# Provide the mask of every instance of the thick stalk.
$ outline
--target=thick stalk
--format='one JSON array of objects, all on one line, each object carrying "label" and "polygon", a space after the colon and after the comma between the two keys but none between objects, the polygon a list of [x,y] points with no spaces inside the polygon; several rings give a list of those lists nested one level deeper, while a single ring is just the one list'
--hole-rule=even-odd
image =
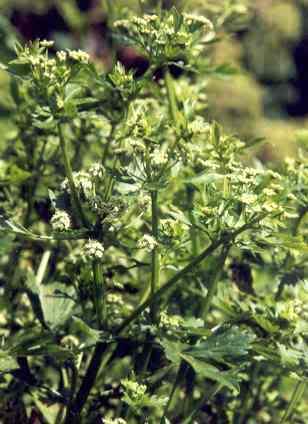
[{"label": "thick stalk", "polygon": [[62,124],[58,124],[58,132],[60,143],[61,152],[62,152],[66,176],[68,180],[69,187],[72,200],[72,206],[74,211],[75,217],[79,222],[82,225],[86,227],[88,226],[87,220],[83,212],[73,177],[73,174],[70,162],[68,153],[67,144],[63,132]]},{"label": "thick stalk", "polygon": [[95,349],[91,360],[85,376],[80,387],[78,392],[67,413],[65,424],[76,424],[80,422],[80,414],[87,400],[91,390],[95,382],[97,375],[102,364],[106,357],[106,362],[110,357],[113,347],[104,343],[98,343]]},{"label": "thick stalk", "polygon": [[[151,266],[151,277],[150,296],[153,297],[156,291],[159,286],[160,262],[159,251],[159,247],[157,244],[152,251]],[[159,217],[158,204],[158,191],[152,191],[151,194],[152,216],[152,235],[155,240],[159,239],[158,238]],[[152,321],[155,322],[156,318],[156,306],[154,303],[151,308],[151,313]]]},{"label": "thick stalk", "polygon": [[106,326],[106,300],[103,274],[102,267],[101,263],[96,259],[93,263],[92,267],[94,280],[93,301],[97,317],[98,327],[100,329]]}]

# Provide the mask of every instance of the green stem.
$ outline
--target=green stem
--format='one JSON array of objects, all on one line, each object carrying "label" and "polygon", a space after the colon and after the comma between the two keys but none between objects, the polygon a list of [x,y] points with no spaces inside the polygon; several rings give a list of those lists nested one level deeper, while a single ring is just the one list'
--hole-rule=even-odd
[{"label": "green stem", "polygon": [[104,149],[102,160],[102,165],[104,166],[108,157],[109,153],[109,149],[113,139],[116,127],[114,124],[112,127],[106,143]]},{"label": "green stem", "polygon": [[223,249],[219,258],[218,259],[216,269],[214,270],[215,274],[211,276],[208,288],[208,292],[204,302],[203,307],[202,315],[205,319],[208,314],[212,301],[217,289],[217,284],[220,278],[223,271],[223,269],[229,250],[229,245],[225,245]]},{"label": "green stem", "polygon": [[165,74],[165,83],[166,87],[170,113],[172,119],[177,129],[180,127],[179,112],[177,100],[173,82],[173,80],[169,71],[167,67]]},{"label": "green stem", "polygon": [[281,420],[280,419],[280,424],[283,424],[287,422],[290,422],[291,416],[298,402],[299,402],[303,395],[306,387],[306,381],[299,381],[296,386],[293,392],[291,399],[285,412]]},{"label": "green stem", "polygon": [[[159,286],[160,262],[159,251],[159,247],[156,245],[152,251],[151,270],[151,277],[150,296],[153,297],[156,291]],[[158,204],[158,191],[152,191],[151,194],[152,216],[152,235],[156,241],[158,238],[159,217]],[[153,304],[151,310],[151,316],[154,323],[156,319],[156,311],[155,304]]]},{"label": "green stem", "polygon": [[163,424],[164,417],[165,418],[166,418],[175,393],[177,388],[180,384],[186,373],[188,369],[186,364],[182,361],[179,366],[174,382],[169,395],[168,400],[165,406],[161,419],[161,424]]},{"label": "green stem", "polygon": [[95,260],[92,265],[93,274],[94,280],[93,301],[97,317],[98,327],[100,329],[106,325],[106,300],[104,280],[103,275],[102,266],[99,261]]},{"label": "green stem", "polygon": [[260,363],[255,363],[252,368],[249,374],[248,387],[245,384],[241,390],[241,398],[242,400],[233,420],[234,424],[242,424],[248,421],[249,413],[251,413],[254,400],[252,389],[257,386],[256,382],[260,368]]},{"label": "green stem", "polygon": [[199,242],[195,224],[196,224],[196,220],[194,215],[193,214],[193,206],[195,194],[195,190],[193,186],[191,185],[187,185],[186,189],[188,201],[188,207],[189,219],[191,223],[190,233],[192,248],[192,255],[193,257],[198,255],[199,251]]},{"label": "green stem", "polygon": [[114,19],[114,0],[105,0],[107,12],[108,14],[108,21],[109,19],[112,23]]},{"label": "green stem", "polygon": [[67,409],[66,414],[64,421],[65,423],[68,418],[68,415],[73,401],[77,386],[78,376],[78,371],[75,365],[75,363],[72,363],[70,367],[71,371],[71,383],[70,392],[69,405]]},{"label": "green stem", "polygon": [[154,295],[148,299],[135,310],[124,322],[117,330],[117,334],[119,334],[132,322],[137,318],[149,307],[156,303],[166,294],[174,289],[176,285],[185,275],[194,270],[196,266],[206,258],[212,254],[223,242],[221,239],[213,243],[181,270],[177,272],[174,276],[169,279],[167,283],[166,283],[156,291]]},{"label": "green stem", "polygon": [[[9,232],[22,239],[32,241],[34,242],[51,243],[55,241],[78,240],[87,239],[92,236],[93,236],[93,232],[87,230],[83,230],[75,231],[71,233],[56,233],[52,235],[43,235],[35,234],[29,231],[24,231],[10,230]],[[7,232],[4,230],[0,232],[0,234]]]},{"label": "green stem", "polygon": [[194,408],[188,417],[184,420],[182,424],[192,424],[195,417],[206,401],[208,401],[212,399],[218,392],[223,386],[218,383],[216,383],[210,393],[203,396]]},{"label": "green stem", "polygon": [[65,424],[76,424],[80,422],[80,414],[87,400],[91,390],[95,382],[98,373],[102,365],[106,364],[109,359],[111,354],[113,350],[113,346],[100,342],[96,346],[85,376],[74,400],[68,409]]},{"label": "green stem", "polygon": [[72,205],[76,218],[83,226],[87,227],[88,223],[82,209],[78,194],[73,177],[73,174],[70,162],[68,153],[67,144],[63,133],[63,129],[61,124],[59,122],[58,127],[58,132],[60,143],[61,152],[62,152],[66,176],[68,180],[72,201]]}]

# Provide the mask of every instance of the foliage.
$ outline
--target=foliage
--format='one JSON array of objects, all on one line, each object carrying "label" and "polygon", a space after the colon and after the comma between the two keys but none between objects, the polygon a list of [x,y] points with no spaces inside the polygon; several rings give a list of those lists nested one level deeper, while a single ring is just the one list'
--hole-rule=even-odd
[{"label": "foliage", "polygon": [[[209,422],[286,422],[292,415],[295,422],[304,422],[308,412],[303,398],[308,372],[307,339],[307,273],[308,147],[306,130],[298,134],[298,155],[273,169],[254,158],[248,164],[247,151],[252,145],[227,132],[216,122],[205,119],[206,97],[205,79],[231,73],[228,66],[214,67],[210,60],[212,44],[218,42],[217,31],[227,31],[242,22],[244,9],[236,2],[222,2],[222,6],[208,9],[208,19],[197,14],[186,15],[173,8],[124,19],[125,8],[112,10],[113,36],[139,48],[149,59],[149,68],[141,78],[117,63],[103,73],[82,50],[53,50],[53,41],[37,40],[24,46],[16,42],[16,58],[2,65],[11,78],[11,132],[0,163],[1,230],[1,328],[2,340],[0,358],[3,411],[9,410],[13,398],[18,407],[15,412],[36,416],[39,422],[69,423],[102,421],[106,423]],[[171,66],[178,66],[184,73],[175,81],[170,72]],[[293,396],[285,392],[285,381],[294,386]],[[156,77],[159,68],[164,76],[159,82]],[[20,419],[10,415],[11,423]]]}]

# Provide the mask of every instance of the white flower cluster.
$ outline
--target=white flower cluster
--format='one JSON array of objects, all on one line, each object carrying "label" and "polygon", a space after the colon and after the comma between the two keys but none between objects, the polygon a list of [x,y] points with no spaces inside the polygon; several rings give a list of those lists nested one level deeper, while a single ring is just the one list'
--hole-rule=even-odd
[{"label": "white flower cluster", "polygon": [[172,238],[176,236],[180,236],[180,233],[184,231],[184,227],[183,223],[178,220],[168,218],[166,219],[162,219],[160,222],[162,231],[164,232],[166,236]]},{"label": "white flower cluster", "polygon": [[188,131],[193,135],[198,135],[209,134],[210,130],[210,126],[208,122],[207,122],[200,116],[198,116],[192,121],[188,123]]},{"label": "white flower cluster", "polygon": [[53,46],[54,45],[54,41],[50,40],[41,40],[40,42],[40,46],[45,48],[49,48]]},{"label": "white flower cluster", "polygon": [[[88,198],[92,196],[94,192],[94,186],[90,173],[89,173],[85,171],[80,171],[76,172],[73,172],[73,179],[77,190],[78,190],[84,194],[86,198]],[[66,178],[61,184],[61,188],[62,190],[70,192],[70,189],[68,179]]]},{"label": "white flower cluster", "polygon": [[104,418],[103,420],[103,424],[127,424],[127,421],[125,419],[121,418]]},{"label": "white flower cluster", "polygon": [[151,154],[150,152],[150,157],[152,166],[157,167],[164,165],[168,162],[168,154],[161,149],[160,148],[156,148]]},{"label": "white flower cluster", "polygon": [[63,51],[57,51],[56,56],[60,63],[61,62],[65,62],[67,59],[67,52],[62,50]]},{"label": "white flower cluster", "polygon": [[125,67],[119,62],[117,62],[111,74],[110,75],[111,80],[117,84],[115,85],[124,85],[128,83],[131,83],[134,79],[133,73],[131,72],[126,71]]},{"label": "white flower cluster", "polygon": [[57,209],[51,219],[51,224],[54,231],[65,231],[70,229],[71,227],[71,220],[69,215],[66,211],[58,209]]},{"label": "white flower cluster", "polygon": [[[179,28],[174,13],[167,13],[160,17],[154,14],[150,15],[146,14],[141,17],[135,17],[130,20],[120,20],[115,22],[115,27],[125,31],[130,36],[139,41],[141,47],[150,55],[159,59],[159,60],[169,58],[170,52],[173,56],[186,49],[195,57],[202,50],[202,43],[212,40],[215,35],[212,23],[206,18],[190,15],[183,15],[183,19]],[[195,42],[197,41],[196,33],[198,34],[200,43]]]},{"label": "white flower cluster", "polygon": [[90,58],[89,54],[79,49],[80,50],[70,50],[66,51],[68,52],[69,59],[70,58],[78,62],[86,64],[88,63]]},{"label": "white flower cluster", "polygon": [[89,260],[91,261],[95,259],[99,260],[103,258],[104,254],[104,248],[103,244],[96,240],[89,240],[83,247],[82,253],[86,261]]},{"label": "white flower cluster", "polygon": [[182,325],[184,320],[183,319],[181,316],[177,315],[168,315],[166,311],[162,311],[160,315],[159,327],[164,328],[173,328],[178,329]]},{"label": "white flower cluster", "polygon": [[94,178],[102,178],[104,174],[104,168],[102,164],[98,163],[93,163],[95,164],[92,164],[88,171],[89,174]]},{"label": "white flower cluster", "polygon": [[56,56],[59,61],[60,62],[64,62],[69,58],[81,63],[87,64],[88,63],[90,58],[89,54],[81,50],[72,50],[66,49],[68,50],[63,50],[57,51]]},{"label": "white flower cluster", "polygon": [[138,240],[137,244],[137,248],[140,249],[144,249],[148,251],[151,251],[158,246],[158,242],[155,239],[155,238],[148,234],[144,234],[141,239]]},{"label": "white flower cluster", "polygon": [[147,390],[147,386],[139,383],[135,381],[127,379],[124,379],[120,381],[124,389],[128,392],[130,397],[133,399],[138,399],[142,397],[146,392]]},{"label": "white flower cluster", "polygon": [[151,204],[151,196],[147,195],[149,194],[141,193],[137,199],[137,203],[138,209],[142,212],[146,212],[146,211],[149,207]]},{"label": "white flower cluster", "polygon": [[123,306],[124,304],[124,303],[123,299],[121,295],[116,293],[108,293],[107,296],[107,302],[111,304],[119,306]]}]

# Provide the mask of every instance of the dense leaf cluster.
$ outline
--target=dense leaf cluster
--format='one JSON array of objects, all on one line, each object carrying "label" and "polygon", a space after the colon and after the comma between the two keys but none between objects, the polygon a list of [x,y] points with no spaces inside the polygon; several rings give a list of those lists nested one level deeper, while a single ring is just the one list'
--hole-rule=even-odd
[{"label": "dense leaf cluster", "polygon": [[[293,413],[298,422],[304,422],[308,412],[300,401],[308,375],[307,336],[307,238],[308,180],[307,137],[303,132],[298,155],[276,169],[244,155],[249,145],[224,131],[220,124],[206,120],[204,68],[208,77],[215,71],[208,63],[209,44],[215,41],[215,25],[205,18],[172,10],[114,21],[114,35],[142,50],[151,64],[141,79],[117,63],[107,72],[102,72],[84,52],[69,50],[54,52],[50,41],[36,41],[27,46],[16,45],[16,59],[4,65],[11,78],[11,95],[14,101],[12,116],[14,131],[0,163],[1,230],[1,282],[3,293],[1,317],[0,385],[6,407],[14,398],[24,412],[37,411],[43,421],[59,423],[90,422],[120,423],[149,422],[233,422],[286,422]],[[298,382],[288,406],[286,401],[284,383],[290,377]],[[176,82],[170,75],[169,66],[176,62],[186,72]],[[217,28],[237,12],[230,2],[230,14],[214,19]],[[157,81],[154,76],[158,68],[163,68],[163,81]]]}]

